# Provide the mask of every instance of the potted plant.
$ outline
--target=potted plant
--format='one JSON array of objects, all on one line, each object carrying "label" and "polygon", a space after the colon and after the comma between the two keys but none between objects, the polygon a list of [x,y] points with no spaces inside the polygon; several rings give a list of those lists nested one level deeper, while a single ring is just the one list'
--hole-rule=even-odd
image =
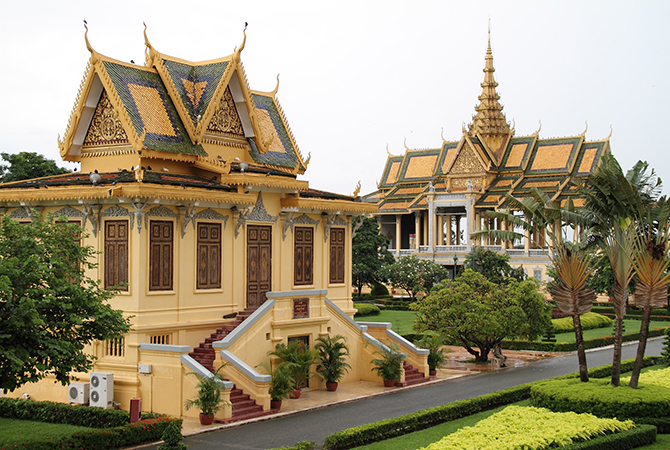
[{"label": "potted plant", "polygon": [[394,386],[395,382],[400,379],[402,372],[402,365],[405,355],[399,351],[399,344],[390,344],[373,353],[380,356],[370,362],[376,366],[372,370],[376,371],[378,375],[384,380],[384,384],[386,387],[390,387]]},{"label": "potted plant", "polygon": [[349,357],[349,351],[345,343],[346,339],[343,335],[332,336],[326,335],[316,339],[315,349],[319,354],[319,362],[317,370],[321,377],[325,380],[328,391],[334,391],[338,388],[338,383],[351,366],[345,361],[345,357]]},{"label": "potted plant", "polygon": [[438,335],[432,335],[428,334],[423,336],[418,343],[420,347],[429,350],[429,353],[427,358],[427,362],[429,366],[429,376],[435,376],[437,372],[437,369],[447,362],[446,350],[442,347],[443,343],[443,339]]},{"label": "potted plant", "polygon": [[272,383],[269,392],[271,399],[271,404],[270,402],[271,409],[275,409],[279,410],[281,408],[282,400],[288,397],[293,385],[293,371],[289,363],[282,362],[271,372],[272,378]]},{"label": "potted plant", "polygon": [[307,381],[312,372],[310,367],[318,362],[317,351],[313,349],[306,349],[302,342],[293,341],[288,344],[277,344],[276,349],[267,355],[279,357],[284,362],[289,363],[288,367],[292,370],[292,379],[293,383],[290,395],[293,398],[299,398],[302,387],[307,385]]},{"label": "potted plant", "polygon": [[199,417],[201,425],[209,425],[213,422],[214,414],[229,402],[222,400],[220,390],[223,386],[222,381],[222,376],[219,372],[225,365],[221,365],[213,374],[203,377],[193,371],[186,374],[198,376],[199,380],[196,385],[197,397],[186,401],[185,408],[187,410],[195,406],[200,409],[200,413]]}]

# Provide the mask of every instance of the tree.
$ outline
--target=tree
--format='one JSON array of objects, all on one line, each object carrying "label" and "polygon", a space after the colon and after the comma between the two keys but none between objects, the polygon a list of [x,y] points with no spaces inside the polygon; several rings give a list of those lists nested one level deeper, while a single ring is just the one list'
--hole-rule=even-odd
[{"label": "tree", "polygon": [[419,313],[415,328],[419,331],[434,331],[452,340],[457,340],[477,361],[486,362],[490,351],[504,339],[520,337],[533,340],[542,335],[551,325],[549,308],[538,290],[535,280],[518,281],[511,278],[507,284],[499,285],[493,283],[480,274],[467,269],[450,284],[437,287],[426,297],[418,300],[410,306]]},{"label": "tree", "polygon": [[466,255],[464,266],[469,269],[482,274],[490,281],[496,284],[506,283],[509,278],[513,278],[520,282],[525,278],[525,274],[522,268],[512,268],[509,263],[510,257],[505,253],[500,254],[477,246],[474,250]]},{"label": "tree", "polygon": [[389,239],[381,234],[376,220],[367,217],[357,231],[352,243],[352,278],[353,284],[357,289],[360,297],[362,289],[365,285],[371,285],[382,280],[379,275],[383,266],[394,262],[393,256],[387,249]]},{"label": "tree", "polygon": [[71,171],[64,168],[58,167],[54,161],[46,158],[43,156],[33,152],[23,152],[16,154],[0,153],[0,155],[5,162],[10,165],[0,164],[0,182],[7,182],[44,177],[59,174],[68,173]]},{"label": "tree", "polygon": [[0,389],[12,391],[25,383],[36,382],[47,376],[53,376],[63,384],[68,384],[70,371],[84,372],[91,369],[95,357],[84,353],[84,347],[93,341],[122,338],[130,329],[129,319],[124,318],[121,311],[112,309],[107,302],[116,293],[103,289],[98,282],[86,276],[85,271],[96,266],[89,260],[95,255],[91,246],[81,246],[79,241],[84,229],[74,224],[68,224],[65,218],[55,219],[35,214],[31,223],[22,225],[4,215],[0,221]]},{"label": "tree", "polygon": [[397,258],[393,264],[385,266],[381,272],[381,276],[390,283],[393,287],[405,290],[409,296],[411,300],[415,299],[417,294],[422,291],[428,293],[435,285],[448,278],[449,274],[446,268],[430,260],[420,259],[413,255]]}]

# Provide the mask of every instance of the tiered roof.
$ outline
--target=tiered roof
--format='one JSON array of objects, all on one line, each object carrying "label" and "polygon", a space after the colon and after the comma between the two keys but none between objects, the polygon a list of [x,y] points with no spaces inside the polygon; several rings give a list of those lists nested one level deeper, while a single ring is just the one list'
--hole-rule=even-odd
[{"label": "tiered roof", "polygon": [[427,193],[476,193],[476,206],[482,208],[499,208],[504,205],[508,194],[518,198],[529,196],[532,188],[538,188],[551,197],[565,202],[571,196],[576,206],[583,204],[576,189],[571,188],[570,180],[584,178],[594,172],[602,155],[610,152],[609,137],[598,141],[586,141],[584,132],[577,136],[547,139],[539,139],[539,131],[529,136],[516,137],[514,129],[506,122],[496,89],[498,85],[493,77],[494,69],[489,35],[480,101],[472,122],[459,141],[443,141],[440,148],[415,150],[407,149],[404,155],[396,156],[389,154],[378,190],[364,197],[365,201],[377,203],[381,214],[395,214],[427,209]]}]

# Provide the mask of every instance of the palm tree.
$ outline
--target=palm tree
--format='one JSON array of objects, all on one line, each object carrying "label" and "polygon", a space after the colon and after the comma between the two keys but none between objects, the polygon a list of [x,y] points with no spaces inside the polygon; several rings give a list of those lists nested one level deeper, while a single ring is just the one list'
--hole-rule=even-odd
[{"label": "palm tree", "polygon": [[[592,303],[595,298],[595,292],[586,286],[586,281],[593,270],[595,260],[593,255],[588,253],[578,244],[563,243],[562,234],[563,225],[575,225],[584,223],[584,218],[574,210],[574,206],[571,200],[567,201],[565,207],[561,207],[560,201],[551,199],[539,189],[532,189],[532,196],[520,200],[508,194],[507,199],[510,208],[504,211],[487,211],[487,216],[504,220],[528,232],[546,231],[549,238],[550,258],[559,278],[548,288],[560,311],[572,315],[578,354],[580,377],[583,382],[588,381],[587,363],[583,340],[580,316],[591,310]],[[514,230],[484,230],[472,234],[474,236],[485,235],[504,240],[512,240],[525,237]],[[514,216],[513,209],[523,212],[524,217]]]}]

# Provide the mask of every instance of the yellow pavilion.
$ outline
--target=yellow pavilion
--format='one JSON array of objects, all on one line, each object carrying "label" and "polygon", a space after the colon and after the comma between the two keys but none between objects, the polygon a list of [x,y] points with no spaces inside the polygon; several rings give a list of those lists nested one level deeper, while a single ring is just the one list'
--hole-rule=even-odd
[{"label": "yellow pavilion", "polygon": [[585,132],[571,137],[544,139],[539,137],[539,129],[530,136],[517,136],[502,111],[494,75],[493,58],[489,33],[481,95],[471,122],[458,141],[446,141],[443,136],[441,145],[428,149],[406,149],[405,154],[396,156],[389,153],[377,191],[364,196],[364,201],[378,205],[379,210],[375,215],[383,234],[390,238],[392,251],[396,257],[414,255],[437,262],[454,270],[476,246],[509,254],[512,267],[522,266],[528,275],[542,282],[547,280],[547,239],[546,232],[526,233],[525,238],[516,242],[494,240],[490,238],[470,236],[476,231],[488,229],[506,229],[510,224],[491,219],[484,212],[507,208],[506,194],[510,194],[519,199],[530,196],[532,188],[538,188],[554,200],[564,204],[570,197],[577,208],[584,203],[571,181],[584,179],[594,172],[602,155],[611,152],[609,138],[587,142]]},{"label": "yellow pavilion", "polygon": [[[377,205],[360,201],[358,194],[342,195],[311,189],[308,182],[296,179],[307,170],[309,160],[302,156],[274,91],[261,92],[250,89],[241,60],[246,38],[230,56],[196,63],[162,54],[149,41],[145,27],[146,60],[142,66],[113,59],[94,51],[86,34],[86,46],[91,55],[64,136],[58,142],[62,159],[82,163],[80,172],[0,185],[0,211],[19,221],[30,221],[32,211],[63,216],[84,226],[88,234],[82,241],[99,251],[98,266],[89,276],[118,291],[111,304],[132,318],[132,330],[121,340],[97,342],[88,349],[97,359],[94,372],[113,380],[109,391],[95,394],[128,410],[131,398],[142,397],[142,410],[177,415],[198,415],[198,410],[184,411],[184,400],[194,397],[196,378],[184,376],[191,371],[207,377],[213,369],[227,362],[224,398],[232,402],[218,416],[219,420],[235,420],[269,412],[271,377],[257,370],[277,344],[298,340],[310,347],[319,336],[344,335],[350,348],[352,368],[342,381],[380,380],[371,370],[372,352],[390,340],[400,343],[409,363],[427,374],[426,354],[385,327],[362,326],[352,320],[351,239],[363,217],[377,211]],[[11,395],[27,393],[35,400],[81,401],[65,387],[48,380],[26,385]],[[97,384],[89,374],[73,374],[76,387],[90,382],[91,400]],[[324,381],[312,376],[308,387],[323,389]]]}]

